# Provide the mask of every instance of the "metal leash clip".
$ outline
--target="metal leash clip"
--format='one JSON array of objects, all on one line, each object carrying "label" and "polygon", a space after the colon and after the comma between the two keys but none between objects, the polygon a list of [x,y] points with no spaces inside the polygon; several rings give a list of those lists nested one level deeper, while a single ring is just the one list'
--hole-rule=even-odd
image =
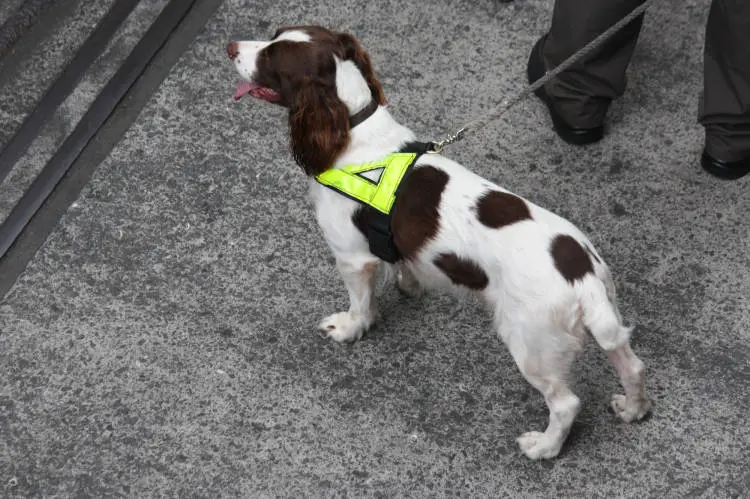
[{"label": "metal leash clip", "polygon": [[453,134],[450,135],[444,139],[436,142],[435,141],[431,142],[432,146],[433,146],[432,150],[426,152],[429,154],[440,154],[445,146],[453,143],[461,139],[466,130],[466,127],[462,127]]}]

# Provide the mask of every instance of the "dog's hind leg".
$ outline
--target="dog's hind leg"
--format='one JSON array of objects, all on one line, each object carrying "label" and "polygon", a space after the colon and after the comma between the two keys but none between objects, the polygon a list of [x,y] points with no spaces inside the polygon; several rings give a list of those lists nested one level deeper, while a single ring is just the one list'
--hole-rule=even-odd
[{"label": "dog's hind leg", "polygon": [[613,394],[611,405],[616,414],[624,421],[629,423],[643,418],[650,411],[651,403],[645,391],[644,373],[645,369],[644,363],[635,355],[628,342],[623,345],[605,353],[613,364],[620,378],[623,387],[626,395]]},{"label": "dog's hind leg", "polygon": [[612,362],[625,391],[625,395],[617,394],[613,395],[611,405],[617,415],[627,423],[643,418],[650,410],[651,404],[645,390],[645,365],[631,349],[629,339],[632,328],[624,327],[617,305],[612,282],[590,279],[581,289],[582,320],[588,330]]},{"label": "dog's hind leg", "polygon": [[542,394],[549,409],[549,422],[544,432],[530,431],[517,438],[517,442],[526,456],[532,459],[545,459],[555,457],[559,452],[580,409],[580,400],[569,388],[567,380],[575,355],[580,348],[578,340],[562,331],[557,331],[554,324],[546,324],[542,321],[530,321],[523,325],[516,323],[511,330],[501,327],[499,331],[524,377]]}]

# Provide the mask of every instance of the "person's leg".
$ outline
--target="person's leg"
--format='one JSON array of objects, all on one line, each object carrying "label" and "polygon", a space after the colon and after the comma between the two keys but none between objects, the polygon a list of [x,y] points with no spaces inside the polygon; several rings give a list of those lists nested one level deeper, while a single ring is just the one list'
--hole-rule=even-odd
[{"label": "person's leg", "polygon": [[[611,101],[624,93],[626,82],[625,73],[633,53],[644,16],[640,16],[616,34],[599,49],[586,59],[560,75],[544,87],[544,96],[540,95],[550,108],[557,131],[565,139],[564,129],[566,124],[572,129],[593,129],[601,127]],[[600,0],[556,0],[550,30],[536,45],[529,62],[529,80],[533,81],[541,77],[544,71],[532,70],[541,63],[549,69],[558,65],[641,4],[645,0],[620,0],[604,2]]]},{"label": "person's leg", "polygon": [[704,88],[699,111],[699,121],[705,128],[706,138],[703,165],[709,172],[725,177],[736,178],[750,172],[750,3],[746,0],[713,0],[707,22],[704,55]]}]

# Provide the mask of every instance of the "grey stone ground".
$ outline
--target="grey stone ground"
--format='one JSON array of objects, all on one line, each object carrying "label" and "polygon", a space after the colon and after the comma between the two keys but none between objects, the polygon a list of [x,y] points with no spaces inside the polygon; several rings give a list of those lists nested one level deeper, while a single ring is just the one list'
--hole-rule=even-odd
[{"label": "grey stone ground", "polygon": [[[55,113],[42,134],[31,146],[24,157],[23,168],[15,168],[6,182],[0,202],[0,219],[4,219],[40,171],[73,129],[106,82],[110,79],[167,2],[163,0],[150,0],[138,4],[131,15],[115,34],[102,55],[86,72],[77,87]],[[7,126],[0,130],[0,143],[6,143],[50,85],[55,81],[57,74],[94,29],[97,21],[114,2],[107,0],[94,2],[81,2],[70,20],[74,22],[61,24],[52,39],[62,43],[46,44],[42,50],[38,50],[10,75],[4,77],[13,82],[0,88],[0,100],[3,104],[0,114]]]},{"label": "grey stone ground", "polygon": [[4,0],[0,5],[0,26],[4,23],[14,15],[19,7],[22,5],[24,0]]},{"label": "grey stone ground", "polygon": [[[589,233],[616,273],[625,318],[638,325],[633,346],[649,367],[649,388],[655,400],[653,416],[638,425],[621,425],[605,407],[618,382],[601,353],[590,343],[577,365],[575,389],[585,406],[559,459],[540,463],[527,461],[517,450],[513,439],[525,430],[544,428],[547,414],[541,397],[522,379],[479,308],[439,295],[414,303],[387,289],[380,302],[386,320],[360,343],[344,348],[319,338],[312,330],[319,318],[346,306],[346,296],[310,212],[301,175],[288,156],[282,110],[248,100],[232,103],[235,74],[224,58],[223,43],[232,38],[267,38],[279,24],[315,23],[353,31],[370,52],[397,117],[426,138],[434,138],[522,87],[527,52],[548,24],[551,1],[437,1],[429,3],[396,1],[285,2],[228,0],[193,44],[0,306],[0,495],[15,496],[388,496],[735,497],[748,495],[749,386],[750,202],[747,179],[729,184],[706,176],[697,165],[703,135],[695,120],[701,77],[701,48],[707,1],[659,2],[648,17],[631,69],[628,94],[612,109],[607,139],[584,150],[565,145],[555,137],[541,103],[530,100],[484,131],[449,149],[448,154],[481,174],[571,219]],[[1,101],[3,124],[28,108]],[[18,86],[19,100],[34,103],[24,84]],[[34,80],[33,67],[18,82]]]}]

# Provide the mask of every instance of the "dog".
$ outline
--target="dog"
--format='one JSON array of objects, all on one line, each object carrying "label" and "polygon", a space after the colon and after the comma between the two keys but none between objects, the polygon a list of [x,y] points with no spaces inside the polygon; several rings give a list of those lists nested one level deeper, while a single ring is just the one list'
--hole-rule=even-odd
[{"label": "dog", "polygon": [[[375,278],[380,264],[395,270],[397,287],[412,296],[424,289],[444,289],[477,295],[492,313],[495,327],[526,380],[541,392],[549,409],[549,423],[544,432],[530,431],[517,438],[521,451],[532,460],[557,457],[579,411],[580,401],[567,385],[571,364],[589,333],[612,361],[625,393],[612,396],[611,407],[625,423],[643,418],[651,408],[644,386],[644,364],[630,348],[631,329],[623,324],[610,271],[587,237],[570,222],[486,180],[457,163],[431,150],[422,150],[400,180],[385,226],[385,234],[372,232],[373,221],[383,215],[320,180],[347,165],[377,165],[383,157],[408,151],[417,140],[413,132],[395,121],[387,109],[385,96],[368,56],[354,36],[317,26],[295,26],[280,28],[270,41],[237,41],[227,44],[227,54],[241,78],[234,100],[247,95],[288,108],[289,138],[294,159],[310,179],[310,192],[317,219],[350,296],[350,309],[325,318],[318,326],[325,336],[339,343],[359,340],[376,319]],[[385,172],[366,168],[358,175],[374,186],[384,182]],[[372,248],[385,248],[385,258]]]}]

